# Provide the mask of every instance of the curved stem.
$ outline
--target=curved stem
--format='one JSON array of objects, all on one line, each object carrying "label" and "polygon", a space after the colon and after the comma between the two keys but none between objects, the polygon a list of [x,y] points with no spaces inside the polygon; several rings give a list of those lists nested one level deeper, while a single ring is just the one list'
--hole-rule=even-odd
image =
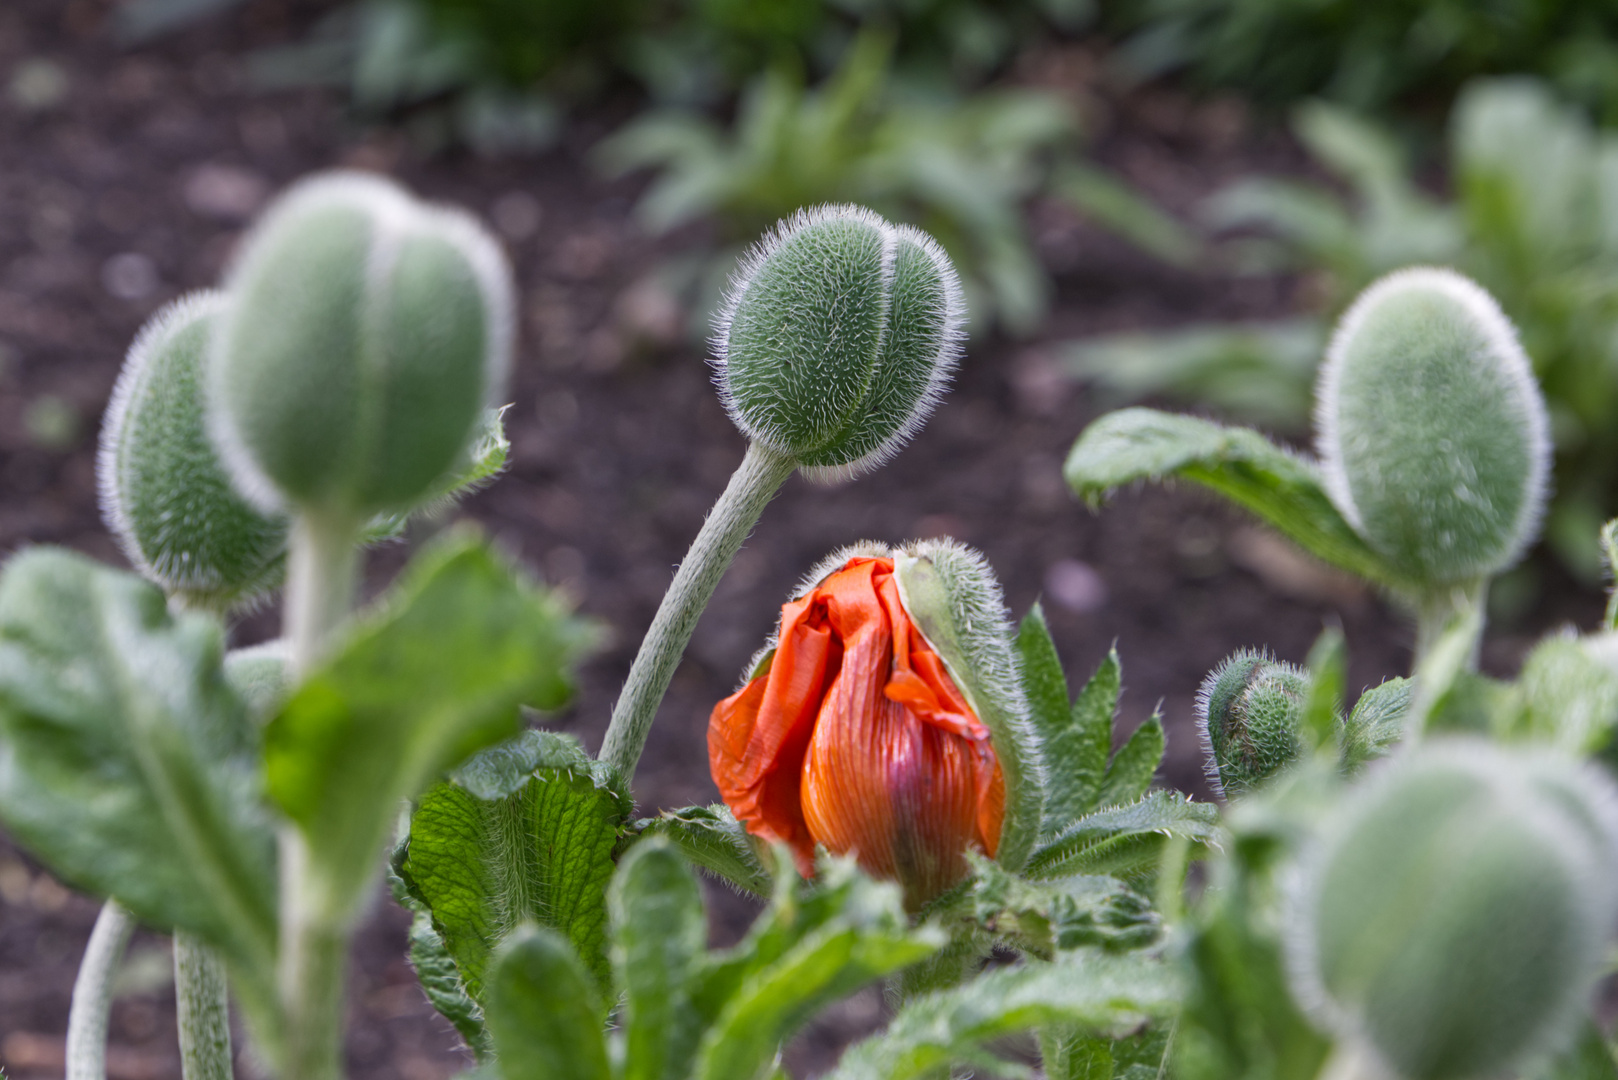
[{"label": "curved stem", "polygon": [[106,1046],[109,1014],[112,997],[112,982],[134,928],[133,920],[127,910],[110,898],[104,905],[95,923],[75,982],[70,1008],[66,1046],[66,1080],[106,1080]]},{"label": "curved stem", "polygon": [[767,504],[796,467],[794,460],[754,442],[715,504],[676,573],[635,658],[616,706],[599,756],[617,768],[627,781],[632,777],[657,710],[697,622],[724,573]]},{"label": "curved stem", "polygon": [[174,939],[174,959],[178,1028],[183,1080],[229,1080],[233,1077],[227,981],[224,962],[215,951],[188,933],[176,932]]},{"label": "curved stem", "polygon": [[1484,621],[1483,617],[1488,584],[1487,577],[1472,582],[1430,590],[1420,598],[1417,611],[1417,629],[1412,671],[1419,670],[1428,659],[1447,631],[1453,628],[1459,630],[1463,624],[1471,624],[1470,650],[1465,663],[1465,670],[1476,671]]},{"label": "curved stem", "polygon": [[[277,977],[284,1033],[277,1073],[288,1080],[335,1080],[342,1075],[341,1059],[344,989],[349,940],[347,923],[329,918],[330,903],[319,902],[324,893],[309,864],[306,839],[296,825],[288,823],[280,830],[280,933]],[[284,635],[290,647],[289,677],[296,683],[317,667],[329,650],[334,633],[352,607],[359,567],[358,522],[342,517],[329,517],[305,512],[296,519],[291,536],[283,613]]]}]

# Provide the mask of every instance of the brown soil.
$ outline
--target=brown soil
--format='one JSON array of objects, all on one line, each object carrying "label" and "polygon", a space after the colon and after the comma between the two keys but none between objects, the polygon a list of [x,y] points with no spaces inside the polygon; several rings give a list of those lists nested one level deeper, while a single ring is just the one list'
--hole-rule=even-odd
[{"label": "brown soil", "polygon": [[[522,290],[523,339],[511,410],[512,468],[463,510],[611,629],[614,643],[585,668],[576,705],[556,722],[594,748],[635,647],[681,555],[745,448],[715,398],[700,351],[671,330],[655,295],[634,287],[659,258],[702,236],[648,241],[630,219],[637,182],[606,183],[589,170],[584,153],[633,103],[601,106],[572,122],[562,147],[532,160],[489,161],[454,154],[423,160],[399,137],[357,130],[334,92],[253,93],[240,59],[250,47],[295,36],[310,12],[268,0],[139,51],[120,51],[106,33],[107,0],[10,0],[0,12],[0,92],[30,63],[47,59],[68,76],[63,99],[28,109],[13,91],[0,107],[0,553],[31,543],[57,543],[122,563],[95,510],[94,433],[125,348],[144,318],[176,294],[214,284],[245,221],[271,191],[310,171],[342,164],[389,171],[423,194],[467,206],[502,225]],[[986,552],[1018,617],[1041,594],[1071,679],[1083,678],[1115,643],[1125,664],[1124,731],[1161,706],[1171,736],[1162,782],[1204,795],[1191,701],[1206,671],[1237,646],[1267,644],[1282,658],[1300,662],[1324,623],[1341,625],[1350,645],[1354,689],[1403,672],[1411,632],[1379,599],[1293,554],[1286,546],[1196,490],[1129,492],[1095,515],[1065,493],[1059,462],[1099,406],[1058,374],[1049,342],[1089,332],[1284,313],[1296,288],[1291,281],[1171,271],[1054,207],[1040,206],[1032,218],[1059,289],[1056,309],[1042,338],[1025,344],[992,337],[974,342],[953,392],[913,445],[882,471],[839,488],[789,481],[721,586],[679,669],[634,786],[646,810],[712,800],[703,731],[711,704],[728,692],[798,576],[829,550],[856,540],[952,535]],[[1196,104],[1164,90],[1115,97],[1096,90],[1094,57],[1076,48],[1032,58],[1022,74],[1083,96],[1103,160],[1181,213],[1227,180],[1259,168],[1299,168],[1296,151],[1229,102]],[[64,890],[0,836],[0,1065],[13,1080],[61,1075],[68,993],[97,903]],[[356,947],[348,1053],[353,1076],[437,1080],[465,1062],[454,1033],[425,1003],[403,958],[405,917],[381,895]],[[129,991],[114,1008],[112,1080],[178,1077],[163,938],[138,938]],[[1541,564],[1539,599],[1493,631],[1486,663],[1509,672],[1534,636],[1566,618],[1591,627],[1602,603]],[[881,998],[871,991],[832,1010],[788,1055],[796,1069],[822,1070],[845,1041],[881,1022]],[[716,940],[733,940],[753,910],[747,902],[713,889]],[[372,556],[370,585],[379,589],[409,554],[402,544]],[[243,643],[275,633],[273,610],[237,628]]]}]

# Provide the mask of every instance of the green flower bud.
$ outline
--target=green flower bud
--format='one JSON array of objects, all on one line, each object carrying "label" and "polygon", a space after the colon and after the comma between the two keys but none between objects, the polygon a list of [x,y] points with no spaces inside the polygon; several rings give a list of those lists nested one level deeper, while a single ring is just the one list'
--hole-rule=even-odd
[{"label": "green flower bud", "polygon": [[201,606],[224,610],[250,601],[278,585],[283,573],[289,522],[281,515],[262,513],[235,490],[209,438],[204,406],[204,365],[209,336],[227,301],[221,293],[196,293],[168,305],[147,323],[130,349],[106,413],[98,455],[98,480],[103,517],[133,566],[166,591]]},{"label": "green flower bud", "polygon": [[867,209],[842,204],[803,211],[779,225],[744,256],[716,319],[715,364],[724,404],[738,427],[751,439],[795,460],[810,479],[841,480],[882,464],[915,434],[937,403],[961,350],[965,312],[958,275],[938,244],[917,228],[893,225]]},{"label": "green flower bud", "polygon": [[1308,673],[1292,665],[1277,661],[1265,653],[1242,649],[1225,660],[1205,680],[1196,699],[1197,726],[1206,757],[1205,772],[1212,786],[1225,799],[1244,795],[1297,760],[1305,749],[1299,732],[1310,687]]},{"label": "green flower bud", "polygon": [[260,503],[353,518],[405,508],[437,490],[475,433],[484,409],[503,388],[512,346],[512,289],[508,267],[496,243],[468,215],[425,205],[385,179],[341,172],[305,180],[276,202],[249,235],[227,282],[232,301],[213,341],[210,378],[213,433],[241,487]]},{"label": "green flower bud", "polygon": [[1369,1050],[1390,1073],[1408,1080],[1457,1080],[1531,1072],[1537,1062],[1563,1048],[1586,1014],[1590,990],[1603,969],[1618,903],[1618,795],[1604,774],[1569,757],[1467,740],[1429,743],[1384,765],[1351,799],[1330,830],[1306,853],[1286,916],[1288,960],[1299,1000],[1329,1029]]},{"label": "green flower bud", "polygon": [[1317,390],[1317,431],[1328,491],[1339,511],[1369,543],[1403,573],[1429,585],[1454,584],[1497,573],[1517,560],[1536,534],[1547,491],[1550,450],[1544,401],[1513,328],[1488,292],[1448,269],[1416,268],[1388,275],[1365,291],[1344,316],[1328,350]]}]

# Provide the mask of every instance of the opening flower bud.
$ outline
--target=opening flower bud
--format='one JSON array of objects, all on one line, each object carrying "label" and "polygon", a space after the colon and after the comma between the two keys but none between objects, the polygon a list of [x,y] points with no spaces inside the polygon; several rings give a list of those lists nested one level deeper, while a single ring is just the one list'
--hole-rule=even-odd
[{"label": "opening flower bud", "polygon": [[257,502],[355,518],[406,508],[428,494],[461,457],[486,405],[502,390],[512,346],[511,276],[497,245],[468,215],[423,204],[388,180],[340,172],[304,181],[280,199],[250,233],[227,282],[232,302],[213,341],[210,381],[213,432],[235,476]]},{"label": "opening flower bud", "polygon": [[1227,659],[1205,679],[1196,701],[1197,724],[1206,756],[1205,770],[1211,784],[1226,798],[1240,797],[1287,767],[1304,752],[1299,730],[1310,684],[1307,672],[1258,652],[1243,649]]},{"label": "opening flower bud", "polygon": [[1603,969],[1618,901],[1616,794],[1605,775],[1568,757],[1469,741],[1430,742],[1387,764],[1360,790],[1304,863],[1287,917],[1288,957],[1299,997],[1332,1031],[1371,1050],[1390,1073],[1411,1080],[1444,1080],[1534,1073],[1535,1064],[1563,1048],[1586,1016],[1590,990]]},{"label": "opening flower bud", "polygon": [[968,849],[994,856],[1003,850],[1008,818],[1008,786],[1019,785],[1027,763],[1013,743],[985,721],[1004,711],[1002,706],[976,707],[973,692],[921,629],[903,597],[896,563],[916,556],[869,546],[859,554],[840,553],[797,598],[783,606],[778,636],[741,689],[714,707],[709,728],[710,763],[715,782],[734,815],[756,836],[790,846],[804,874],[813,874],[815,846],[854,856],[867,873],[901,882],[913,911],[966,875]]},{"label": "opening flower bud", "polygon": [[1328,490],[1337,508],[1373,547],[1411,578],[1429,585],[1456,584],[1497,573],[1517,560],[1535,534],[1547,492],[1550,449],[1544,400],[1513,328],[1490,295],[1468,279],[1445,269],[1415,268],[1388,275],[1367,289],[1344,315],[1322,367],[1317,398],[1317,430]]},{"label": "opening flower bud", "polygon": [[933,409],[960,354],[965,313],[958,276],[945,253],[928,235],[912,227],[893,225],[869,210],[844,204],[803,211],[781,224],[745,255],[716,319],[715,363],[722,396],[735,423],[751,439],[793,459],[811,479],[840,479],[883,463],[915,433]]},{"label": "opening flower bud", "polygon": [[285,517],[261,512],[236,491],[209,438],[205,413],[204,366],[209,336],[227,301],[221,293],[196,293],[168,305],[148,322],[131,346],[105,415],[98,457],[98,482],[103,516],[133,566],[165,590],[202,606],[225,609],[249,602],[276,585],[283,574],[288,528]]}]

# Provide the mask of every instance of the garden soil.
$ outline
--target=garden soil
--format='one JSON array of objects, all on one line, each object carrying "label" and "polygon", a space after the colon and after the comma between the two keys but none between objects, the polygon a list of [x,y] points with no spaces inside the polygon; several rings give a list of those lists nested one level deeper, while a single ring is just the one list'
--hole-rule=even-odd
[{"label": "garden soil", "polygon": [[[121,48],[111,36],[106,0],[6,0],[0,8],[0,554],[46,542],[124,564],[97,511],[94,468],[98,424],[125,349],[143,320],[174,296],[216,284],[247,221],[273,191],[311,171],[339,166],[387,171],[426,196],[466,206],[492,222],[508,246],[521,292],[521,346],[507,419],[513,448],[508,472],[458,509],[610,630],[610,645],[583,668],[575,705],[547,721],[597,747],[619,684],[675,566],[745,447],[714,395],[703,348],[655,268],[710,239],[699,229],[654,241],[637,228],[632,209],[643,180],[604,181],[589,165],[589,147],[634,111],[630,96],[583,109],[548,153],[494,161],[452,151],[426,155],[408,135],[357,126],[337,90],[262,91],[251,84],[245,58],[253,49],[299,39],[315,17],[307,4],[263,0],[145,48]],[[1349,643],[1353,691],[1405,670],[1412,632],[1378,597],[1313,562],[1195,489],[1128,491],[1093,513],[1065,491],[1059,467],[1075,436],[1107,405],[1062,377],[1057,341],[1090,333],[1280,315],[1308,296],[1308,281],[1162,266],[1056,207],[1030,208],[1037,245],[1057,284],[1053,315],[1037,339],[974,338],[952,391],[913,444],[879,472],[835,488],[789,480],[720,586],[664,703],[634,787],[643,812],[713,800],[703,735],[710,708],[732,689],[799,575],[830,550],[860,540],[951,536],[983,550],[999,574],[1015,617],[1041,597],[1070,679],[1081,680],[1116,646],[1124,668],[1121,734],[1160,708],[1170,737],[1161,782],[1206,797],[1192,703],[1204,674],[1234,648],[1263,645],[1298,663],[1325,625],[1341,626]],[[1055,87],[1085,116],[1096,156],[1185,219],[1217,187],[1254,170],[1300,170],[1298,150],[1231,101],[1195,102],[1167,90],[1110,91],[1092,51],[1071,45],[1030,54],[1010,77]],[[12,1080],[60,1076],[70,986],[98,904],[58,884],[0,833],[0,1065]],[[380,890],[355,945],[347,1055],[353,1077],[440,1080],[468,1061],[456,1035],[427,1005],[404,958],[406,917]],[[166,1080],[179,1074],[165,938],[137,937],[112,1017],[111,1080]],[[1534,636],[1564,621],[1594,626],[1602,598],[1538,559],[1512,612],[1494,620],[1485,666],[1510,673]],[[788,1063],[803,1076],[827,1069],[841,1046],[882,1022],[882,996],[871,990],[832,1009],[789,1048]],[[440,520],[371,555],[366,591],[376,594]],[[714,941],[735,941],[756,909],[748,901],[712,887]],[[240,644],[274,636],[278,613],[267,608],[234,629]]]}]

